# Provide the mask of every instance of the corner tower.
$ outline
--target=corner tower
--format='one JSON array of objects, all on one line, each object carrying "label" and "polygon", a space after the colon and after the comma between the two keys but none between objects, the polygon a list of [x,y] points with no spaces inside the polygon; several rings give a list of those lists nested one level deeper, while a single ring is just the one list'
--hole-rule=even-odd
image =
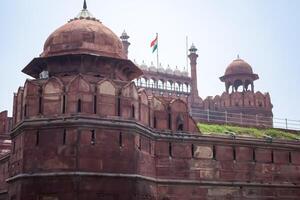
[{"label": "corner tower", "polygon": [[[56,30],[49,36],[44,45],[44,49],[40,56],[32,60],[23,70],[24,73],[35,78],[39,78],[42,72],[47,72],[50,77],[68,75],[79,73],[87,73],[103,77],[117,79],[124,81],[130,81],[140,76],[142,72],[134,63],[127,59],[127,51],[124,51],[122,42],[120,40],[116,35],[99,20],[94,17],[87,9],[87,5],[84,0],[84,6],[80,13],[66,24]],[[113,63],[115,67],[108,67]]]}]

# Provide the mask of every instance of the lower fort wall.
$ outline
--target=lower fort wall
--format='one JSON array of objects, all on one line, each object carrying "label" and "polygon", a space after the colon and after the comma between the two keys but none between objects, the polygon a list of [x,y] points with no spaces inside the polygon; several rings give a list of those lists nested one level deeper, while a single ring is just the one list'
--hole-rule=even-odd
[{"label": "lower fort wall", "polygon": [[8,192],[10,199],[88,199],[122,200],[143,199],[171,200],[194,199],[298,199],[300,179],[300,151],[298,142],[273,140],[272,142],[261,139],[222,137],[214,137],[172,132],[166,133],[147,128],[132,121],[123,122],[124,129],[117,121],[111,120],[110,126],[87,120],[81,126],[82,119],[78,118],[74,121],[65,121],[61,128],[58,122],[49,122],[46,129],[31,125],[26,128],[26,123],[13,133],[17,139],[10,160],[10,176],[8,180]]}]

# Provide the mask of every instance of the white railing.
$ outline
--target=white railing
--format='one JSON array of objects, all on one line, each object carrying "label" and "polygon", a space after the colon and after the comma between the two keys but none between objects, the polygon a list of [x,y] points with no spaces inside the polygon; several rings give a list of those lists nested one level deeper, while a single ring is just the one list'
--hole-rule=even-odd
[{"label": "white railing", "polygon": [[194,109],[191,114],[197,120],[204,122],[214,123],[227,124],[232,124],[253,127],[251,126],[258,127],[270,127],[283,129],[294,130],[300,130],[300,120],[287,119],[287,118],[268,117],[261,115],[255,115],[239,113],[233,113],[220,111],[208,110]]}]

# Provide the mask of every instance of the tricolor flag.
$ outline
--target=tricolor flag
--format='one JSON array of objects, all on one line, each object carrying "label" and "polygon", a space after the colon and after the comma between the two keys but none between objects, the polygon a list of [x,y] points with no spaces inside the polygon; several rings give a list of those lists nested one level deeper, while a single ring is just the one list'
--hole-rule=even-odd
[{"label": "tricolor flag", "polygon": [[158,46],[158,34],[157,34],[155,39],[152,41],[150,46],[152,49],[152,53],[153,53],[157,50]]}]

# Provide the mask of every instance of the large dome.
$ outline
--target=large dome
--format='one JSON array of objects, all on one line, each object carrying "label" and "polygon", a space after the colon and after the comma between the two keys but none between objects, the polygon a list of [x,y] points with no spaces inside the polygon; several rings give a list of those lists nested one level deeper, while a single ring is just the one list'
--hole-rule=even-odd
[{"label": "large dome", "polygon": [[122,44],[120,40],[110,29],[103,25],[100,21],[96,19],[90,14],[86,8],[84,8],[75,19],[71,20],[66,24],[59,28],[50,35],[46,41],[44,45],[44,52],[40,55],[43,57],[55,56],[59,55],[72,54],[92,54],[101,56],[117,58],[122,59],[126,59]]},{"label": "large dome", "polygon": [[244,74],[253,74],[253,72],[252,68],[248,63],[243,60],[239,58],[235,60],[226,68],[225,75],[225,76],[227,75]]},{"label": "large dome", "polygon": [[42,73],[46,72],[49,76],[62,75],[67,75],[76,73],[89,74],[93,74],[100,77],[106,77],[118,79],[124,81],[130,81],[140,76],[142,72],[134,63],[127,58],[127,52],[124,51],[123,43],[110,29],[105,26],[90,13],[87,9],[86,1],[84,1],[84,6],[80,13],[66,24],[56,30],[49,36],[44,45],[44,52],[38,57],[33,59],[22,71],[26,74],[35,78],[40,78]]}]

